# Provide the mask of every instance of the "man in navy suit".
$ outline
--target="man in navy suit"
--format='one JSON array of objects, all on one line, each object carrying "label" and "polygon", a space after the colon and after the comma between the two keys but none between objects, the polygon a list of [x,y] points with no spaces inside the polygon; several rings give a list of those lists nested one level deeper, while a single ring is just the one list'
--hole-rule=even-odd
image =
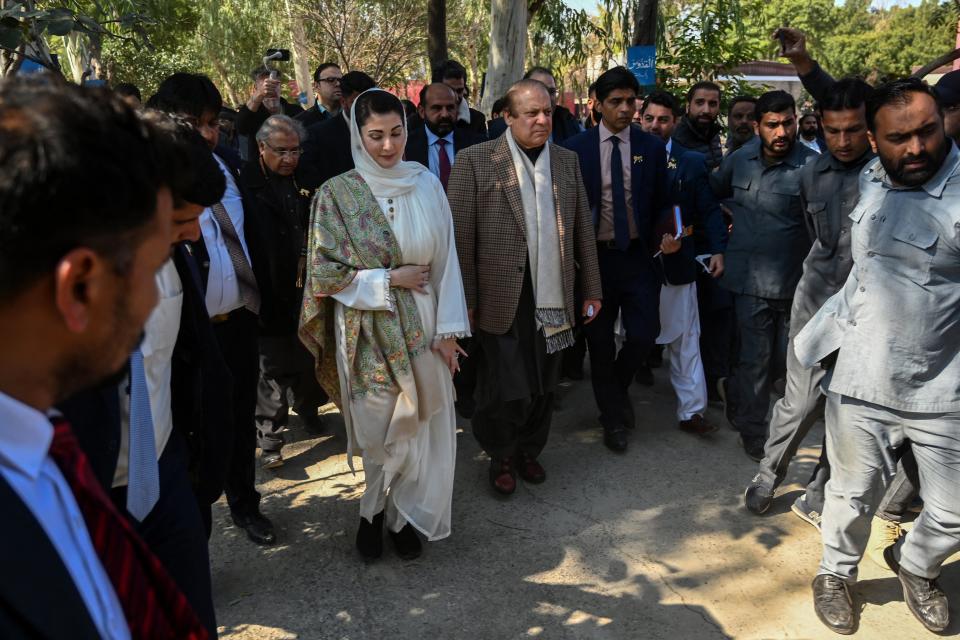
[{"label": "man in navy suit", "polygon": [[[711,277],[719,277],[723,271],[723,254],[726,244],[726,233],[719,204],[710,189],[705,156],[701,153],[687,149],[670,138],[677,122],[678,106],[672,95],[664,92],[656,92],[646,98],[641,109],[641,125],[644,131],[657,136],[665,141],[669,158],[667,169],[671,200],[680,209],[680,225],[676,224],[676,213],[668,217],[661,241],[661,263],[664,279],[660,297],[661,333],[657,341],[670,351],[670,369],[671,381],[678,398],[677,416],[681,430],[701,436],[714,432],[717,428],[704,418],[708,400],[706,383],[699,345],[700,323],[697,300],[697,272],[707,268]],[[709,259],[702,268],[697,261],[697,243],[695,236],[703,237],[708,247]]]},{"label": "man in navy suit", "polygon": [[[654,344],[660,330],[658,306],[660,282],[652,255],[655,250],[654,223],[670,203],[667,175],[667,155],[663,141],[631,126],[640,86],[632,73],[624,67],[617,67],[602,74],[596,81],[597,102],[603,119],[598,126],[565,141],[564,146],[577,152],[597,234],[598,257],[603,287],[603,307],[597,319],[585,327],[591,361],[592,383],[607,447],[616,452],[625,452],[628,443],[627,430],[635,426],[634,413],[628,394],[628,388],[638,368]],[[626,340],[618,355],[616,348],[614,328],[618,314],[622,317]]]}]

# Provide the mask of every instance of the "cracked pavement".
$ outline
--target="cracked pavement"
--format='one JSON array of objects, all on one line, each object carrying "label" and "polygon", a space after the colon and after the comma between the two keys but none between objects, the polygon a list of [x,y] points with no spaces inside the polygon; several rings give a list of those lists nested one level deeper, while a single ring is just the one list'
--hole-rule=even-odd
[{"label": "cracked pavement", "polygon": [[[789,511],[815,464],[823,427],[813,429],[768,515],[755,517],[742,508],[742,492],[757,466],[744,455],[715,405],[707,413],[722,429],[704,439],[677,430],[667,369],[658,369],[654,388],[632,388],[638,423],[626,455],[611,454],[603,445],[589,380],[565,385],[549,442],[540,459],[549,475],[542,486],[522,483],[510,499],[496,498],[487,484],[487,459],[474,441],[467,421],[460,421],[452,537],[426,544],[421,558],[406,563],[395,556],[387,539],[382,560],[366,565],[353,548],[363,473],[351,474],[346,462],[342,422],[333,406],[328,407],[329,435],[314,438],[299,428],[295,415],[284,453],[286,465],[275,471],[257,471],[263,511],[277,525],[278,545],[258,548],[231,524],[224,500],[215,505],[211,560],[220,636],[231,640],[424,638],[486,640],[533,638],[591,639],[836,638],[815,619],[809,587],[820,559],[819,533]],[[865,559],[860,569],[859,599],[865,605],[857,638],[932,638],[908,612],[894,575]],[[960,574],[955,564],[945,567],[940,586],[960,603]]]}]

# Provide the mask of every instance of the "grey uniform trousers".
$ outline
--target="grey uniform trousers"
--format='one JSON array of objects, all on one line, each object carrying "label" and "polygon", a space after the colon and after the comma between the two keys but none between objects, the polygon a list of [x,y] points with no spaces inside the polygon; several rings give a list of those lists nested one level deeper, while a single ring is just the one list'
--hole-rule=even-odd
[{"label": "grey uniform trousers", "polygon": [[829,392],[826,407],[827,445],[831,453],[831,476],[826,487],[826,498],[821,526],[823,553],[819,573],[835,575],[850,582],[856,579],[858,564],[868,543],[871,519],[897,468],[897,451],[909,440],[916,460],[924,509],[895,551],[902,568],[913,574],[930,579],[938,577],[942,563],[960,548],[960,435],[960,413],[917,413],[900,411]]},{"label": "grey uniform trousers", "polygon": [[[824,416],[826,396],[820,386],[826,372],[820,367],[806,368],[796,359],[792,339],[787,346],[786,363],[786,382],[784,396],[775,403],[770,420],[768,437],[764,449],[764,457],[760,464],[755,480],[773,491],[784,479],[791,461],[812,426]],[[829,464],[827,460],[827,446],[821,448],[820,459],[810,478],[806,491],[808,504],[817,511],[822,513],[825,485],[829,476]]]}]

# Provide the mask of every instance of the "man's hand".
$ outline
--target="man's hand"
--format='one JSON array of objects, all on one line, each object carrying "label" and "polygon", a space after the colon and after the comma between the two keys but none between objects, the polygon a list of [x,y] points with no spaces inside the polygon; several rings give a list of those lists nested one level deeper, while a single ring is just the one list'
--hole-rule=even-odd
[{"label": "man's hand", "polygon": [[676,253],[682,248],[682,241],[669,234],[663,234],[660,245],[660,250],[664,255],[668,255]]},{"label": "man's hand", "polygon": [[774,32],[772,38],[781,41],[781,46],[780,55],[787,58],[795,67],[800,76],[806,75],[813,70],[815,63],[806,48],[806,37],[804,33],[798,29],[787,27],[781,27]]},{"label": "man's hand", "polygon": [[[597,318],[600,312],[602,305],[601,300],[585,300],[582,309],[582,315],[584,319],[584,324],[589,324]],[[590,310],[592,307],[592,314]]]},{"label": "man's hand", "polygon": [[714,254],[710,259],[708,266],[710,274],[714,279],[720,278],[724,272],[724,258],[723,254]]},{"label": "man's hand", "polygon": [[255,83],[253,89],[250,100],[247,103],[247,107],[252,111],[257,111],[262,104],[274,105],[274,108],[279,109],[280,81],[268,77]]}]

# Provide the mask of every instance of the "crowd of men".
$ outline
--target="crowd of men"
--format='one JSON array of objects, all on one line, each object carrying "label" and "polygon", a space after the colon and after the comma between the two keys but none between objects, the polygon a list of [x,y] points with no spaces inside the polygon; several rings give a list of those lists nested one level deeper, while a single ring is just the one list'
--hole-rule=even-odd
[{"label": "crowd of men", "polygon": [[[766,513],[800,443],[818,420],[827,424],[820,462],[792,511],[821,530],[825,551],[813,588],[817,617],[838,634],[856,631],[860,611],[853,586],[864,552],[898,575],[909,608],[927,629],[941,632],[949,622],[947,598],[937,584],[941,563],[960,546],[960,315],[960,71],[947,74],[933,87],[911,78],[873,87],[856,78],[832,79],[811,57],[799,30],[782,29],[783,48],[817,107],[802,114],[786,91],[731,97],[709,80],[692,84],[683,104],[667,92],[644,94],[629,70],[618,66],[596,78],[583,121],[557,102],[557,81],[549,69],[533,67],[494,108],[492,120],[469,106],[466,70],[454,60],[438,66],[409,118],[405,158],[428,167],[449,196],[473,337],[462,342],[470,358],[456,375],[457,408],[490,458],[489,485],[502,496],[547,477],[538,457],[547,444],[558,379],[583,379],[585,354],[606,448],[622,454],[646,417],[631,404],[630,385],[648,384],[666,352],[679,430],[705,438],[718,427],[706,418],[707,403],[718,400],[758,471],[745,490],[746,509]],[[283,100],[271,69],[256,69],[250,99],[233,113],[208,77],[182,72],[168,77],[140,110],[136,88],[84,89],[50,77],[5,80],[0,86],[0,322],[7,338],[0,373],[0,499],[9,520],[0,593],[0,636],[50,638],[217,637],[208,558],[212,503],[225,493],[233,521],[257,545],[278,541],[271,520],[261,512],[255,467],[279,468],[291,409],[309,432],[326,431],[318,409],[329,401],[297,332],[307,264],[306,234],[313,195],[326,180],[351,169],[349,107],[376,82],[365,73],[324,62],[313,75],[316,102],[306,110]],[[557,216],[558,238],[538,237],[538,256],[527,251],[537,231],[517,223],[527,210]],[[548,292],[576,326],[554,325],[538,304]],[[922,510],[909,534],[899,527],[920,497]],[[546,343],[531,336],[546,327]]]}]

